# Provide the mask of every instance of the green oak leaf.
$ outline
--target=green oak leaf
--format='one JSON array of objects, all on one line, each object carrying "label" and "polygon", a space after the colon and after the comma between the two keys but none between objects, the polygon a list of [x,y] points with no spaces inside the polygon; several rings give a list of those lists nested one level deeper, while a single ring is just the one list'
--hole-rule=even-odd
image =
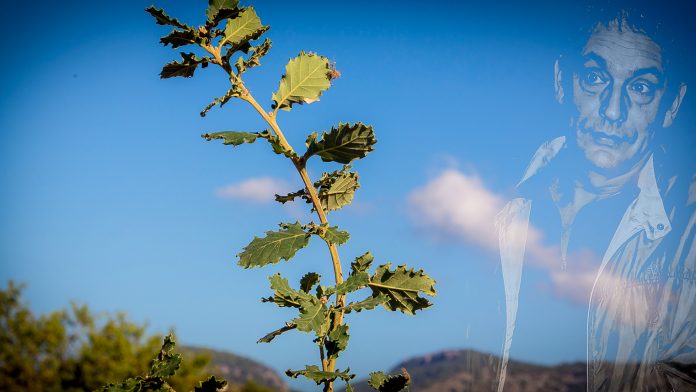
[{"label": "green oak leaf", "polygon": [[305,160],[314,155],[318,155],[326,162],[336,162],[344,164],[349,164],[354,160],[364,158],[369,152],[373,151],[373,146],[377,141],[375,137],[373,127],[365,125],[361,123],[352,124],[346,123],[339,123],[338,127],[334,127],[328,132],[323,132],[320,140],[317,140],[317,133],[312,133],[306,142],[308,149],[304,156]]},{"label": "green oak leaf", "polygon": [[360,187],[358,180],[358,174],[354,172],[340,172],[337,176],[332,178],[325,184],[321,185],[318,192],[318,196],[325,211],[331,211],[336,210],[346,205],[349,205],[353,201],[355,190]]},{"label": "green oak leaf", "polygon": [[356,302],[352,302],[344,307],[344,313],[350,313],[353,311],[360,312],[363,310],[371,310],[380,305],[382,305],[389,300],[388,296],[380,293],[379,295],[375,296],[371,296],[364,300]]},{"label": "green oak leaf", "polygon": [[351,292],[354,292],[362,288],[367,287],[370,282],[370,275],[366,272],[359,272],[355,273],[352,273],[346,280],[339,284],[337,284],[334,290],[336,294],[340,295],[344,295]]},{"label": "green oak leaf", "polygon": [[300,316],[292,321],[297,325],[297,329],[304,332],[309,332],[313,331],[317,336],[325,336],[328,328],[327,320],[328,310],[325,304],[313,297],[307,300],[301,299],[301,305]]},{"label": "green oak leaf", "polygon": [[378,267],[370,280],[369,286],[373,292],[373,297],[382,294],[388,296],[389,300],[383,304],[385,308],[392,311],[399,310],[404,313],[412,315],[418,310],[431,306],[431,303],[425,298],[419,296],[419,292],[431,296],[435,296],[436,292],[434,288],[435,281],[427,275],[422,270],[406,269],[406,265],[400,265],[393,271],[390,270],[391,264],[387,263]]},{"label": "green oak leaf", "polygon": [[363,255],[357,257],[354,262],[351,263],[351,274],[360,272],[364,272],[368,270],[370,266],[374,259],[374,257],[369,250]]},{"label": "green oak leaf", "polygon": [[179,30],[174,30],[169,34],[161,38],[160,41],[164,46],[171,45],[173,49],[183,46],[193,44],[200,42],[200,38],[196,31],[192,29],[188,29],[183,31]]},{"label": "green oak leaf", "polygon": [[298,56],[290,60],[286,66],[286,71],[281,80],[279,88],[272,96],[274,102],[273,107],[275,110],[280,109],[290,111],[294,103],[295,104],[311,103],[317,101],[323,92],[331,86],[332,72],[335,71],[327,58],[315,54],[302,52]]},{"label": "green oak leaf", "polygon": [[209,0],[208,8],[206,9],[207,23],[209,27],[216,26],[221,21],[228,18],[235,18],[239,13],[239,0]]},{"label": "green oak leaf", "polygon": [[329,333],[328,338],[325,343],[326,350],[328,358],[337,358],[340,352],[344,351],[347,347],[349,339],[348,329],[349,329],[348,325],[343,324],[338,326],[333,330]]},{"label": "green oak leaf", "polygon": [[214,376],[210,376],[207,380],[199,382],[197,386],[194,388],[194,392],[216,392],[221,391],[225,389],[227,385],[227,381],[220,379],[218,379]]},{"label": "green oak leaf", "polygon": [[285,332],[295,329],[297,327],[296,324],[292,323],[286,323],[288,324],[284,326],[267,334],[258,340],[257,343],[270,343],[275,337],[280,335]]},{"label": "green oak leaf", "polygon": [[257,39],[270,28],[262,24],[253,7],[249,7],[242,10],[237,17],[228,21],[221,44],[222,45],[228,45],[236,46],[242,43]]},{"label": "green oak leaf", "polygon": [[324,235],[324,239],[328,242],[333,244],[340,245],[344,244],[348,241],[350,237],[350,233],[346,231],[339,230],[338,226],[334,226],[330,227],[327,227]]},{"label": "green oak leaf", "polygon": [[308,203],[312,201],[307,197],[305,190],[300,190],[296,192],[292,192],[285,195],[280,195],[276,194],[275,196],[275,200],[283,204],[287,202],[293,201],[296,198],[300,197],[306,200]]},{"label": "green oak leaf", "polygon": [[410,376],[406,370],[402,367],[402,374],[396,375],[387,375],[382,372],[372,372],[368,381],[368,385],[380,392],[398,392],[403,390],[410,385]]},{"label": "green oak leaf", "polygon": [[299,249],[305,247],[308,243],[311,235],[305,232],[299,223],[292,224],[281,224],[281,230],[277,231],[270,231],[266,232],[266,236],[262,238],[256,237],[237,255],[239,258],[239,265],[245,268],[257,267],[264,266],[270,263],[277,263],[282,259],[287,261],[291,259]]},{"label": "green oak leaf", "polygon": [[321,276],[317,273],[309,272],[302,277],[300,281],[300,290],[304,291],[305,293],[309,293],[314,285],[318,284]]},{"label": "green oak leaf", "polygon": [[182,61],[173,61],[165,65],[160,74],[161,79],[180,76],[183,77],[192,77],[196,69],[199,65],[203,68],[207,67],[208,63],[210,62],[210,58],[206,57],[199,58],[193,53],[187,53],[181,52]]},{"label": "green oak leaf", "polygon": [[159,9],[153,6],[149,6],[145,11],[149,13],[156,19],[156,23],[160,25],[169,25],[177,27],[183,29],[192,29],[191,27],[181,22],[177,19],[169,16],[165,13],[163,9]]},{"label": "green oak leaf", "polygon": [[278,273],[268,277],[271,284],[271,289],[275,291],[273,297],[262,300],[265,302],[273,302],[282,307],[292,307],[301,308],[303,301],[317,302],[317,299],[306,291],[298,291],[290,287],[287,279],[283,277]]},{"label": "green oak leaf", "polygon": [[349,368],[345,371],[341,371],[337,368],[335,372],[322,371],[317,365],[305,365],[305,369],[297,371],[289,370],[286,371],[286,375],[293,378],[298,378],[299,376],[303,376],[313,381],[318,385],[326,381],[333,381],[337,379],[341,379],[345,381],[352,379],[355,375],[349,373]]},{"label": "green oak leaf", "polygon": [[228,145],[237,146],[246,143],[252,143],[260,136],[256,133],[242,132],[227,131],[229,132],[222,132],[206,133],[200,136],[209,141],[217,139],[222,139],[224,145]]},{"label": "green oak leaf", "polygon": [[165,337],[163,345],[160,351],[153,361],[150,374],[154,377],[168,377],[173,376],[180,367],[182,359],[181,354],[172,354],[175,344],[175,342],[172,335],[170,334]]},{"label": "green oak leaf", "polygon": [[247,60],[240,56],[235,64],[238,74],[241,74],[247,70],[247,69],[255,67],[260,65],[260,59],[267,54],[271,47],[271,43],[270,39],[266,38],[262,44],[255,46],[250,49],[254,50]]}]

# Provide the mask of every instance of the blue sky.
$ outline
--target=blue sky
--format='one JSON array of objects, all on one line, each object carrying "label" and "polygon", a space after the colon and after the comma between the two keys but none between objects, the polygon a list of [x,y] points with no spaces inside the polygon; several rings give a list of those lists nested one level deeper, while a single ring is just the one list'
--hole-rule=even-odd
[{"label": "blue sky", "polygon": [[[306,212],[305,205],[281,206],[258,199],[258,179],[293,190],[302,184],[290,164],[259,143],[234,150],[201,140],[200,133],[226,130],[259,131],[265,128],[250,106],[234,101],[202,118],[197,114],[210,100],[228,90],[222,71],[209,67],[190,79],[159,80],[160,67],[177,55],[157,42],[167,31],[143,11],[151,4],[134,1],[84,4],[68,2],[34,2],[30,21],[24,8],[6,8],[1,15],[4,59],[0,64],[0,281],[27,282],[26,300],[38,314],[65,307],[73,299],[99,311],[126,311],[134,321],[147,322],[156,333],[174,328],[182,342],[233,351],[259,360],[281,371],[316,362],[316,351],[307,334],[285,334],[270,345],[256,345],[256,339],[294,316],[291,311],[258,302],[270,292],[266,277],[279,270],[293,282],[309,270],[332,277],[325,249],[317,240],[290,262],[260,270],[244,270],[236,266],[235,254],[253,238],[283,221],[316,219]],[[353,233],[350,242],[339,249],[345,263],[369,248],[379,261],[423,268],[439,282],[433,307],[413,317],[381,310],[351,316],[351,345],[341,361],[360,374],[388,368],[403,358],[449,348],[470,348],[499,354],[505,324],[503,287],[497,254],[487,243],[485,222],[476,220],[447,226],[426,208],[438,186],[450,192],[438,203],[463,203],[475,194],[494,207],[510,196],[536,146],[564,132],[569,119],[553,100],[553,61],[574,41],[569,19],[580,25],[589,18],[571,6],[512,5],[489,7],[443,2],[430,3],[316,2],[297,3],[264,1],[254,4],[274,45],[260,68],[248,71],[247,84],[258,101],[268,108],[287,60],[302,50],[315,51],[334,60],[342,75],[317,103],[279,114],[279,123],[296,149],[311,131],[327,130],[340,121],[372,123],[379,141],[374,152],[354,165],[362,179],[353,206],[331,214],[330,221]],[[586,307],[555,285],[549,269],[538,267],[525,272],[517,336],[511,353],[514,358],[543,363],[584,360]],[[201,24],[205,3],[163,2],[156,4],[186,22]],[[337,168],[314,159],[309,165],[312,177]],[[687,97],[679,122],[693,125],[693,106]],[[225,189],[236,189],[247,181],[247,197],[221,197]],[[688,153],[696,147],[693,131],[679,147]]]}]

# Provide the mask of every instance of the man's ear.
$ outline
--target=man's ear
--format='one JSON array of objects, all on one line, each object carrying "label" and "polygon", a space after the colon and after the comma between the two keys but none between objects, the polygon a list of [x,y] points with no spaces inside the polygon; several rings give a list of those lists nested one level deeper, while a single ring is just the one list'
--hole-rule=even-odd
[{"label": "man's ear", "polygon": [[663,122],[663,127],[666,128],[671,126],[677,114],[682,103],[687,90],[687,84],[681,83],[679,90],[670,108],[666,111],[665,116]]},{"label": "man's ear", "polygon": [[556,59],[554,66],[554,83],[555,97],[558,102],[562,104],[564,99],[564,91],[562,83],[562,72],[559,63],[559,59]]}]

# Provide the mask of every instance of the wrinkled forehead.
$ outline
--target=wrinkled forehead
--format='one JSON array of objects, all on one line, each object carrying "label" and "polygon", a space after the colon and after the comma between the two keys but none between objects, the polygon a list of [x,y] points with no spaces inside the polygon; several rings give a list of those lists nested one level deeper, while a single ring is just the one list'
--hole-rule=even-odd
[{"label": "wrinkled forehead", "polygon": [[628,71],[647,68],[655,68],[660,71],[663,71],[661,47],[645,34],[625,29],[623,30],[600,27],[593,32],[583,50],[583,56],[593,55],[604,59],[608,67],[621,69]]}]

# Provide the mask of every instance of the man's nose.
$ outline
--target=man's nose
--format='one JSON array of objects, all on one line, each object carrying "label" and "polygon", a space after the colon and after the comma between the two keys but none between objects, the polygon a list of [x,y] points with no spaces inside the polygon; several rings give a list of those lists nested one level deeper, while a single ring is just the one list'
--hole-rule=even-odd
[{"label": "man's nose", "polygon": [[618,84],[613,84],[605,91],[605,95],[602,99],[601,107],[600,109],[601,115],[606,121],[619,124],[624,122],[626,118],[627,106],[626,108],[625,99],[622,86]]}]

